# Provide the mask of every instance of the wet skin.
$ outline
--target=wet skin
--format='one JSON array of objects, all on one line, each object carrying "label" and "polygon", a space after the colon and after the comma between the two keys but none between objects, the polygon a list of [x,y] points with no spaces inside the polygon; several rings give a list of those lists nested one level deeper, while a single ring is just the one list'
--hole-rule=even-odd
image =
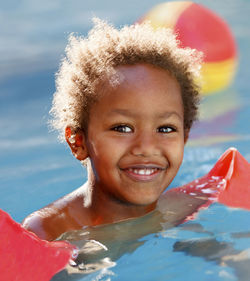
[{"label": "wet skin", "polygon": [[102,90],[99,99],[92,107],[90,111],[87,136],[82,132],[77,132],[76,137],[79,141],[73,144],[66,139],[77,159],[83,160],[89,157],[90,161],[88,168],[88,182],[79,189],[44,208],[32,214],[24,221],[23,225],[44,239],[52,240],[67,231],[93,225],[104,224],[144,215],[155,209],[159,197],[175,176],[182,162],[185,141],[183,104],[179,85],[175,78],[166,71],[147,64],[139,64],[131,66],[121,66],[117,68],[121,83],[115,87],[106,85]]}]

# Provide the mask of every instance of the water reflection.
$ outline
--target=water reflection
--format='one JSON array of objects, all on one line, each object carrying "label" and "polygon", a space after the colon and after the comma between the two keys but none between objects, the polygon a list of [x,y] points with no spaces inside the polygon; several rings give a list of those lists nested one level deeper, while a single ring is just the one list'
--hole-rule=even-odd
[{"label": "water reflection", "polygon": [[175,252],[183,252],[187,255],[195,257],[200,257],[210,262],[214,262],[223,267],[232,267],[234,270],[237,277],[242,281],[248,281],[250,274],[250,248],[242,251],[235,249],[233,243],[218,241],[213,238],[206,238],[197,240],[193,239],[175,242],[173,250]]},{"label": "water reflection", "polygon": [[[164,270],[165,274],[171,272],[171,264],[176,271],[177,264],[182,262],[187,266],[195,266],[202,269],[207,268],[206,272],[201,271],[203,278],[207,273],[212,279],[217,273],[218,280],[233,280],[248,281],[250,274],[250,250],[247,246],[250,242],[250,233],[247,225],[241,227],[249,218],[249,212],[236,209],[229,209],[219,204],[215,204],[203,211],[198,219],[182,223],[186,219],[188,214],[192,214],[201,208],[206,200],[197,201],[197,196],[182,198],[169,198],[163,206],[143,217],[113,224],[94,227],[88,227],[82,230],[68,232],[62,235],[59,239],[67,240],[74,244],[80,249],[78,257],[73,266],[68,265],[65,270],[54,276],[53,281],[62,280],[103,280],[95,278],[102,276],[117,280],[126,280],[119,269],[116,277],[116,268],[126,256],[125,265],[129,267],[134,266],[131,272],[135,273],[136,268],[142,263],[146,272],[150,271],[151,277],[158,274],[151,268],[155,261],[156,270],[160,264],[158,260],[154,261],[155,254],[162,260],[167,260]],[[145,253],[145,257],[139,254],[140,258],[137,263],[133,257],[139,249]],[[185,200],[184,206],[190,206],[184,212],[177,202]],[[239,223],[233,227],[228,222],[233,220]],[[184,280],[177,277],[164,280]],[[191,277],[198,273],[194,267]],[[209,265],[202,267],[202,259]],[[183,253],[183,258],[174,255],[178,253]],[[243,240],[243,250],[238,242]],[[200,258],[200,262],[192,257]],[[224,224],[219,226],[221,220]],[[153,254],[152,244],[155,249]],[[162,244],[163,239],[167,242]],[[241,222],[237,218],[242,218]],[[150,270],[146,268],[151,266]],[[182,277],[184,272],[180,273]],[[189,261],[187,257],[191,257]]]}]

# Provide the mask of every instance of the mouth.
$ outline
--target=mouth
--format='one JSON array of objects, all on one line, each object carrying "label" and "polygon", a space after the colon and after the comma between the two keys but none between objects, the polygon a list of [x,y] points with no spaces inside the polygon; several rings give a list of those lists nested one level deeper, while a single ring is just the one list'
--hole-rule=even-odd
[{"label": "mouth", "polygon": [[140,181],[144,182],[151,181],[155,180],[165,169],[161,167],[149,166],[137,166],[133,167],[130,167],[122,169],[121,169],[125,174],[126,176],[135,181]]}]

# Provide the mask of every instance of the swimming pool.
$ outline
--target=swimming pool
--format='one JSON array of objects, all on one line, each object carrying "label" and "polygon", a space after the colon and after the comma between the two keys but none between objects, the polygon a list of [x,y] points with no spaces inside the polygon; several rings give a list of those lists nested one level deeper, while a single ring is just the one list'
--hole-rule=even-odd
[{"label": "swimming pool", "polygon": [[[0,208],[10,213],[14,219],[20,222],[26,215],[76,188],[82,184],[84,172],[65,146],[57,142],[55,134],[48,133],[46,124],[54,86],[54,75],[66,42],[67,34],[73,31],[85,33],[91,25],[90,19],[92,11],[99,17],[108,19],[118,25],[135,21],[153,5],[162,1],[129,1],[119,3],[109,0],[104,4],[94,1],[83,4],[81,0],[69,5],[66,1],[59,4],[44,1],[38,6],[27,0],[22,2],[16,1],[15,10],[8,3],[2,4],[3,26],[7,26],[0,34],[2,38],[1,52],[0,108]],[[151,216],[98,229],[99,237],[116,233],[115,243],[108,248],[113,259],[105,260],[109,266],[85,276],[71,276],[70,280],[232,280],[249,280],[250,248],[250,213],[244,210],[228,208],[219,204],[215,204],[200,212],[194,220],[172,228],[165,225],[153,225]],[[228,147],[235,146],[249,162],[250,160],[249,142],[250,99],[248,81],[250,73],[248,59],[250,40],[249,27],[250,1],[244,0],[236,1],[227,0],[216,3],[205,1],[199,1],[216,11],[229,22],[238,42],[240,59],[237,77],[231,87],[225,91],[204,99],[202,106],[202,115],[201,122],[195,126],[185,152],[184,162],[180,171],[171,186],[179,186],[207,173],[218,158]],[[141,225],[148,226],[145,230],[141,231]],[[85,231],[95,232],[93,229]]]}]

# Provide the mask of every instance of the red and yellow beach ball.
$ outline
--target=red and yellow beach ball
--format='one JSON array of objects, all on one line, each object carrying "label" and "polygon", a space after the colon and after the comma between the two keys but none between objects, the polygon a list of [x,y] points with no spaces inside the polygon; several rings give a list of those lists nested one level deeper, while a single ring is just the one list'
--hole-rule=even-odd
[{"label": "red and yellow beach ball", "polygon": [[168,2],[157,5],[144,16],[139,22],[150,21],[154,28],[163,27],[169,27],[174,29],[180,42],[182,47],[191,47],[203,52],[204,56],[204,62],[202,68],[202,93],[207,94],[217,92],[224,89],[230,84],[234,77],[236,71],[237,59],[237,52],[236,43],[229,27],[223,19],[210,10],[199,4],[187,1],[183,1],[179,2]]}]

